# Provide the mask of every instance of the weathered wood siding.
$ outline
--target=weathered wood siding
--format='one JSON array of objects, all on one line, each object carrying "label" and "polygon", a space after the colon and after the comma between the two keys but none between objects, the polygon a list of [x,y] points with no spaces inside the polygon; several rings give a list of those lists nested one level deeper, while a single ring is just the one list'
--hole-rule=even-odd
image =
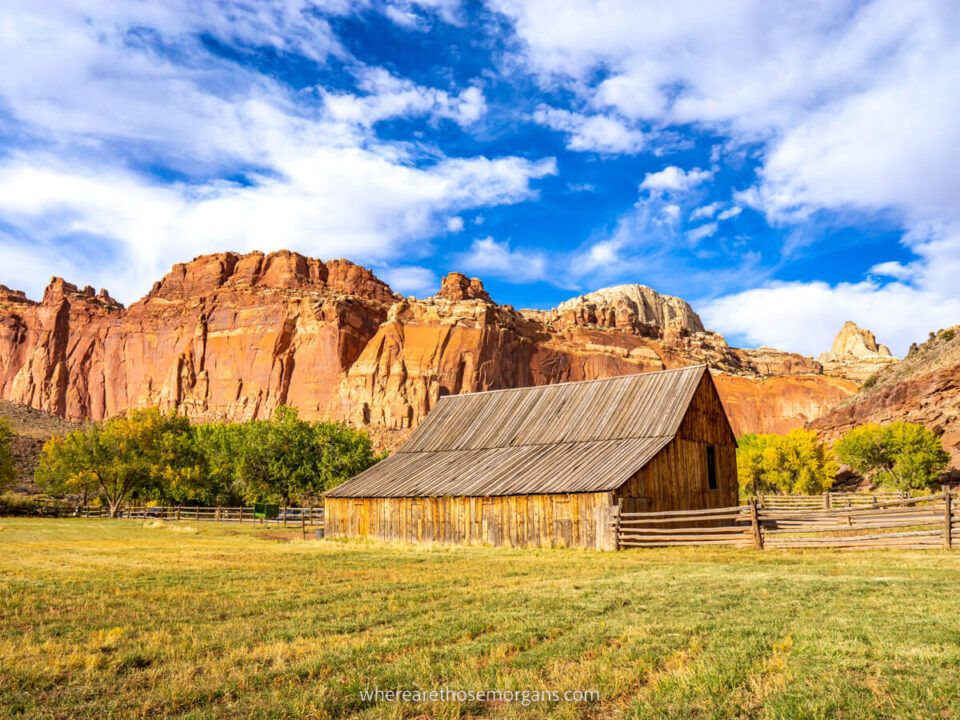
[{"label": "weathered wood siding", "polygon": [[390,541],[485,544],[500,546],[571,547],[611,550],[612,538],[608,530],[612,500],[611,492],[544,495],[524,495],[480,497],[378,498],[326,498],[326,536],[371,538]]},{"label": "weathered wood siding", "polygon": [[[707,372],[701,380],[678,431],[676,438],[620,488],[614,495],[620,500],[624,512],[691,510],[733,506],[739,504],[736,465],[736,441],[713,381]],[[707,449],[712,444],[716,449],[717,490],[710,490],[708,486]]]}]

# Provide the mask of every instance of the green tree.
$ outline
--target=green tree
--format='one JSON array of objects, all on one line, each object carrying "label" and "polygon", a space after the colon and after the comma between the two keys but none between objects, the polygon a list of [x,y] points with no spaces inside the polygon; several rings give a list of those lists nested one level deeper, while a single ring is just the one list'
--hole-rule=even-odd
[{"label": "green tree", "polygon": [[884,425],[872,423],[855,428],[844,435],[836,444],[834,449],[838,459],[871,481],[880,485],[902,490],[925,489],[934,485],[949,462],[949,455],[944,451],[940,439],[922,425],[908,422],[896,422]]},{"label": "green tree", "polygon": [[380,459],[373,451],[369,436],[363,432],[338,423],[310,423],[301,419],[294,408],[283,406],[277,408],[271,420],[254,420],[242,423],[223,423],[197,427],[197,443],[204,456],[208,475],[207,486],[222,496],[237,497],[246,502],[267,501],[286,505],[320,494],[370,466]]},{"label": "green tree", "polygon": [[12,449],[12,442],[15,435],[9,423],[4,419],[0,419],[0,492],[12,485],[16,478],[16,474]]},{"label": "green tree", "polygon": [[797,494],[815,494],[825,491],[833,484],[837,470],[828,450],[813,431],[797,429],[784,435],[770,434],[748,434],[739,439],[737,454],[738,477],[742,494],[753,496],[762,493]]},{"label": "green tree", "polygon": [[316,423],[314,427],[315,441],[318,449],[321,453],[320,472],[315,488],[317,492],[329,490],[368,468],[383,458],[385,454],[379,455],[374,452],[369,435],[340,423]]},{"label": "green tree", "polygon": [[97,494],[108,504],[111,517],[115,517],[123,503],[134,497],[158,496],[175,498],[190,494],[202,474],[203,458],[196,450],[191,427],[186,418],[152,409],[134,411],[125,416],[111,419],[101,424],[92,424],[61,437],[52,438],[44,446],[35,476],[36,482],[49,493]]},{"label": "green tree", "polygon": [[204,475],[196,489],[196,496],[203,502],[215,504],[229,504],[243,499],[244,494],[240,479],[240,466],[243,456],[245,424],[220,422],[195,426],[194,432],[197,449],[203,456]]}]

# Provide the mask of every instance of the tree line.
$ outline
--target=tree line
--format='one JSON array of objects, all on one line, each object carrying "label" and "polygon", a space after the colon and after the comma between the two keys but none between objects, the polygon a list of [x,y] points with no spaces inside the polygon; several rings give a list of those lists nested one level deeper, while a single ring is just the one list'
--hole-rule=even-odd
[{"label": "tree line", "polygon": [[865,424],[849,431],[831,446],[821,441],[814,431],[798,429],[785,434],[748,434],[738,440],[737,465],[741,494],[748,496],[760,494],[817,494],[832,488],[842,464],[874,485],[887,489],[904,491],[929,489],[938,482],[950,459],[938,437],[923,425],[905,422],[895,422],[887,424]]},{"label": "tree line", "polygon": [[[316,501],[325,492],[379,461],[367,434],[339,423],[303,421],[292,407],[279,407],[270,420],[192,425],[186,418],[154,409],[139,410],[99,423],[91,423],[66,435],[49,439],[43,448],[34,481],[51,496],[71,495],[86,503],[98,498],[114,513],[123,503],[136,500],[180,504],[229,505],[240,503],[269,502],[286,505]],[[920,424],[895,422],[883,425],[869,424],[852,429],[832,446],[821,441],[814,431],[798,429],[785,434],[747,434],[738,440],[737,467],[741,494],[818,494],[831,488],[842,464],[880,488],[910,491],[932,488],[950,461],[938,436]],[[0,491],[12,484],[15,474],[11,445],[13,433],[8,423],[0,418]]]},{"label": "tree line", "polygon": [[239,503],[267,502],[285,505],[315,501],[321,494],[382,459],[374,451],[368,434],[339,423],[309,422],[300,419],[295,408],[281,406],[270,419],[193,425],[183,416],[152,409],[137,410],[99,423],[90,423],[63,436],[51,438],[43,447],[34,481],[48,494],[78,496],[83,503],[98,497],[114,516],[123,504],[135,500],[179,504],[228,505]]}]

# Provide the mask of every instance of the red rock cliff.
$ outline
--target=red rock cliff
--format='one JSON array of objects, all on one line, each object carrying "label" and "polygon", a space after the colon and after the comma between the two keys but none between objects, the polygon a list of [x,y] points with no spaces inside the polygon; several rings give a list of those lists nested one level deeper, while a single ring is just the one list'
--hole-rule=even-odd
[{"label": "red rock cliff", "polygon": [[494,303],[479,280],[451,272],[434,298],[401,299],[368,270],[343,260],[325,262],[289,252],[209,255],[175,266],[144,298],[125,309],[107,296],[54,279],[39,304],[14,291],[0,287],[0,396],[72,419],[108,417],[133,407],[156,405],[198,418],[246,418],[267,416],[279,403],[295,404],[307,418],[334,417],[376,427],[399,429],[415,426],[444,394],[604,377],[704,362],[721,374],[718,381],[737,432],[790,429],[814,418],[853,392],[853,383],[823,376],[821,365],[808,358],[775,350],[741,350],[729,347],[720,335],[706,331],[689,304],[638,285],[610,288],[573,299],[550,311],[519,311]]}]

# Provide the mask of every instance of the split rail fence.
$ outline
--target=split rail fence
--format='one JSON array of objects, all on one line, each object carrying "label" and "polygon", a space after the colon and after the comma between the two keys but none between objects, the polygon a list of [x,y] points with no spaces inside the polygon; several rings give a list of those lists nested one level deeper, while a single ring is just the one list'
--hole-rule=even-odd
[{"label": "split rail fence", "polygon": [[960,521],[954,507],[959,492],[945,488],[942,493],[914,498],[898,497],[891,499],[872,498],[868,504],[860,502],[827,507],[817,506],[769,507],[756,500],[745,506],[689,511],[653,512],[615,512],[612,522],[617,548],[718,545],[767,549],[818,548],[858,549],[895,548],[903,549],[952,548],[960,529]]},{"label": "split rail fence", "polygon": [[[279,508],[277,517],[264,520],[255,516],[255,508],[251,506],[243,507],[165,506],[131,506],[120,508],[117,518],[153,520],[190,520],[194,521],[267,523],[285,526],[289,524],[298,525],[324,525],[324,507],[283,507]],[[86,518],[109,517],[108,509],[101,506],[79,506],[76,511],[75,516]]]}]

